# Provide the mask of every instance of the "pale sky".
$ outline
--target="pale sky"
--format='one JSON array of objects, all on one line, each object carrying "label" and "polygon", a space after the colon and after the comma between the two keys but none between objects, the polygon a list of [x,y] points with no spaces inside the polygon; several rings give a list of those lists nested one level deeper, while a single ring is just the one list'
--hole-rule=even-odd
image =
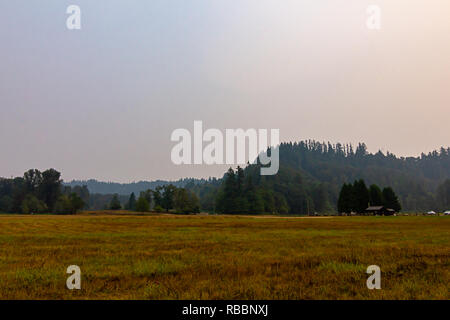
[{"label": "pale sky", "polygon": [[[171,149],[176,144],[170,141],[171,132],[179,127],[193,130],[193,120],[202,120],[205,128],[253,128],[280,129],[281,141],[315,140],[348,143],[366,142],[370,151],[390,151],[401,156],[414,156],[450,144],[450,2],[446,0],[206,0],[38,0],[2,0],[0,7],[0,177],[20,176],[29,168],[45,169],[52,167],[62,172],[65,180],[90,178],[121,182],[188,177],[221,176],[227,166],[175,166],[170,159]],[[66,9],[70,4],[80,5],[82,29],[69,31],[66,27]],[[382,9],[381,31],[368,30],[366,9],[372,3]]]}]

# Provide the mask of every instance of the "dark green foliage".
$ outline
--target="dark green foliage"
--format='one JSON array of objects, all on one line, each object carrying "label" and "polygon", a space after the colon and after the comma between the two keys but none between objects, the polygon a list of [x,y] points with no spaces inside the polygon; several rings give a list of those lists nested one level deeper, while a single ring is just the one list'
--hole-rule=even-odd
[{"label": "dark green foliage", "polygon": [[373,206],[380,206],[384,203],[381,189],[376,185],[374,184],[372,184],[369,189],[370,205]]},{"label": "dark green foliage", "polygon": [[141,194],[135,205],[135,210],[138,212],[146,212],[150,211],[150,205],[145,195]]},{"label": "dark green foliage", "polygon": [[450,179],[446,179],[438,188],[437,191],[437,202],[441,210],[444,211],[450,210]]},{"label": "dark green foliage", "polygon": [[354,204],[354,211],[358,213],[364,213],[367,208],[368,206],[369,208],[369,192],[364,181],[365,180],[360,179],[360,180],[354,182],[353,188]]},{"label": "dark green foliage", "polygon": [[[398,199],[406,210],[422,211],[438,207],[437,188],[444,179],[450,179],[450,148],[431,153],[427,155],[423,154],[418,158],[399,158],[390,153],[384,154],[380,152],[373,154],[368,153],[366,145],[360,144],[354,152],[351,145],[317,143],[316,141],[304,141],[297,143],[281,143],[280,148],[280,170],[275,176],[259,176],[259,164],[247,166],[244,170],[246,176],[251,175],[254,183],[260,194],[264,194],[265,212],[272,212],[272,203],[276,193],[284,197],[289,213],[293,214],[330,213],[334,212],[336,207],[345,207],[344,212],[360,211],[369,205],[370,200],[377,204],[380,200],[375,191],[373,199],[367,196],[365,188],[360,184],[358,196],[347,190],[343,201],[338,206],[339,192],[342,185],[356,179],[363,179],[371,184],[392,186],[398,193]],[[231,179],[232,175],[237,173],[229,171],[225,175],[221,184],[197,184],[194,188],[197,194],[203,194],[204,190],[209,190],[209,195],[215,194],[216,206],[208,206],[209,211],[238,213],[244,209],[246,204],[243,200],[232,193],[239,189],[232,184],[238,184],[238,178]],[[445,194],[447,190],[442,187],[440,193]],[[358,204],[354,202],[353,196],[358,198]],[[273,212],[285,211],[277,208]],[[225,199],[234,199],[234,201],[225,201]],[[446,198],[441,194],[440,199]],[[348,205],[349,201],[355,206]]]},{"label": "dark green foliage", "polygon": [[353,185],[349,184],[344,183],[344,184],[341,189],[338,200],[338,205],[337,203],[339,213],[349,213],[355,210],[355,199],[353,191]]},{"label": "dark green foliage", "polygon": [[69,196],[68,196],[64,194],[60,196],[55,205],[54,212],[58,214],[70,214],[72,210],[72,206]]},{"label": "dark green foliage", "polygon": [[13,200],[10,196],[6,195],[5,195],[0,198],[0,212],[4,212],[7,213],[9,212],[13,212]]},{"label": "dark green foliage", "polygon": [[289,211],[289,207],[285,197],[280,193],[276,193],[276,191],[273,195],[274,203],[274,211],[271,212],[275,213],[282,214],[287,214]]},{"label": "dark green foliage", "polygon": [[49,169],[42,173],[42,180],[37,189],[38,194],[39,193],[40,197],[46,204],[49,209],[52,213],[56,203],[61,193],[61,188],[62,180],[60,179],[61,175],[59,172],[53,169]]},{"label": "dark green foliage", "polygon": [[49,210],[48,209],[47,205],[42,201],[38,199],[32,194],[28,194],[25,198],[22,204],[21,212],[25,214],[31,214],[44,213]]},{"label": "dark green foliage", "polygon": [[186,214],[193,213],[200,213],[199,201],[197,196],[192,192],[184,188],[176,188],[174,196],[174,208],[176,213]]},{"label": "dark green foliage", "polygon": [[134,193],[135,192],[131,193],[130,197],[125,207],[126,210],[129,210],[134,211],[136,208],[136,198]]},{"label": "dark green foliage", "polygon": [[[334,212],[338,202],[340,188],[343,184],[356,179],[363,179],[369,185],[392,186],[398,194],[398,198],[405,210],[419,211],[444,209],[446,188],[441,187],[439,195],[437,189],[446,179],[450,179],[450,148],[444,148],[419,157],[400,158],[388,152],[368,153],[366,145],[362,143],[355,148],[351,145],[320,143],[316,141],[302,141],[294,143],[283,143],[279,146],[280,154],[280,171],[274,176],[260,177],[259,164],[247,166],[243,171],[245,177],[244,187],[248,176],[252,176],[253,183],[257,191],[256,199],[257,207],[260,207],[258,198],[262,196],[264,204],[264,212],[289,213],[293,214],[330,213]],[[242,187],[242,178],[229,179],[226,183],[237,184],[236,189],[230,185],[225,186],[225,181],[231,172],[227,172],[223,179],[184,179],[172,183],[177,187],[183,187],[196,193],[199,198],[202,210],[210,212],[234,212],[234,213],[255,211],[249,202],[256,202],[243,195],[237,196],[233,194]],[[87,184],[98,192],[126,194],[127,198],[123,202],[127,202],[129,194],[170,184],[166,181],[143,182],[128,184],[103,183],[91,180],[80,182],[72,182],[72,184]],[[113,196],[91,195],[92,208],[104,207],[100,203]],[[162,206],[162,191],[153,195],[154,206]],[[379,199],[376,195],[371,198],[369,193],[369,202],[379,203]],[[223,201],[224,198],[236,200],[232,202]],[[240,175],[233,171],[233,175]],[[16,197],[20,199],[20,192]]]},{"label": "dark green foliage", "polygon": [[71,204],[72,209],[71,214],[74,214],[81,210],[85,207],[85,203],[84,201],[77,193],[73,192],[69,197]]},{"label": "dark green foliage", "polygon": [[[88,205],[89,210],[109,210],[110,204],[114,196],[114,194],[90,194],[89,198]],[[127,203],[129,200],[129,195],[119,195],[119,199],[120,203]]]},{"label": "dark green foliage", "polygon": [[169,212],[186,214],[193,213],[200,213],[200,206],[198,197],[193,191],[182,188],[177,188],[176,186],[169,184],[170,185],[159,186],[154,190],[148,190],[141,193],[138,202],[136,210],[137,211],[145,212],[150,210],[152,203],[154,203],[154,211],[159,212]]},{"label": "dark green foliage", "polygon": [[[275,211],[274,204],[274,200],[272,195],[271,197],[271,193],[266,190],[262,191],[258,191],[254,185],[251,176],[248,176],[245,188],[245,192],[243,197],[240,198],[246,199],[242,206],[245,210],[246,207],[248,214],[258,214],[263,212],[267,212],[272,213]],[[265,204],[263,197],[269,200]],[[244,174],[242,170],[242,175]]]},{"label": "dark green foliage", "polygon": [[165,210],[167,213],[170,210],[174,208],[174,198],[177,188],[173,185],[162,186],[162,197],[161,202],[162,200],[162,206]]},{"label": "dark green foliage", "polygon": [[55,204],[54,211],[54,213],[61,214],[74,214],[81,210],[85,205],[84,201],[75,193],[71,193],[70,195],[62,194],[58,199]]},{"label": "dark green foliage", "polygon": [[216,197],[216,212],[220,213],[237,214],[288,213],[289,207],[284,196],[280,193],[275,191],[272,184],[271,178],[263,178],[258,174],[260,169],[249,165],[245,170],[239,167],[234,171],[231,167],[226,174],[221,187]]},{"label": "dark green foliage", "polygon": [[114,194],[112,199],[109,205],[109,209],[112,210],[118,210],[122,209],[122,206],[120,201],[119,198],[118,194]]},{"label": "dark green foliage", "polygon": [[163,208],[163,197],[162,195],[163,191],[163,187],[161,186],[157,186],[159,187],[156,187],[153,193],[153,197],[155,205],[155,207]]},{"label": "dark green foliage", "polygon": [[167,181],[163,180],[149,181],[143,181],[128,183],[103,182],[92,179],[88,180],[74,180],[65,184],[72,187],[86,185],[91,194],[96,194],[111,195],[116,194],[123,195],[127,195],[127,199],[131,193],[135,193],[135,195],[139,195],[141,191],[150,190],[155,190],[157,187],[171,184],[179,188],[187,188],[188,185],[193,185],[209,183],[216,179],[215,178],[205,179],[184,178],[176,181]]},{"label": "dark green foliage", "polygon": [[72,188],[71,189],[70,193],[74,193],[81,198],[81,199],[85,205],[84,206],[82,209],[84,209],[88,208],[90,199],[90,193],[86,185],[83,186],[76,186]]},{"label": "dark green foliage", "polygon": [[383,204],[385,207],[393,209],[397,212],[401,211],[402,207],[397,196],[391,187],[385,187],[382,192],[383,200]]},{"label": "dark green foliage", "polygon": [[216,200],[216,208],[217,212],[222,213],[238,213],[238,209],[236,204],[237,194],[237,189],[236,176],[234,171],[231,167],[225,175],[222,189],[219,193]]},{"label": "dark green foliage", "polygon": [[313,190],[312,195],[314,203],[314,207],[317,212],[321,213],[328,212],[332,212],[334,211],[332,205],[331,205],[329,200],[330,196],[329,195],[328,188],[325,183],[322,183],[319,185]]},{"label": "dark green foliage", "polygon": [[365,213],[368,206],[385,206],[386,208],[393,209],[397,212],[401,211],[401,206],[397,196],[391,187],[385,187],[382,192],[377,185],[371,185],[369,191],[366,187],[364,180],[355,181],[353,185],[344,183],[341,189],[338,200],[338,213],[349,213],[353,212],[360,213]]},{"label": "dark green foliage", "polygon": [[151,190],[148,190],[144,191],[140,193],[140,197],[144,197],[147,201],[149,205],[150,209],[152,207],[152,203],[153,191]]},{"label": "dark green foliage", "polygon": [[[22,203],[25,199],[27,194],[25,183],[23,178],[13,178],[10,188],[11,186],[11,191],[12,203],[11,208],[12,212],[21,212],[22,207]],[[39,197],[39,199],[43,200],[43,199]]]},{"label": "dark green foliage", "polygon": [[222,213],[228,213],[233,214],[238,213],[239,209],[237,205],[237,200],[238,196],[237,191],[237,184],[235,172],[231,167],[225,175],[223,184],[222,189],[217,196],[216,203],[216,208],[217,212]]},{"label": "dark green foliage", "polygon": [[25,189],[27,193],[32,194],[36,196],[38,192],[38,190],[41,186],[43,181],[43,177],[41,172],[39,170],[35,169],[30,169],[30,170],[24,173],[24,183]]},{"label": "dark green foliage", "polygon": [[0,212],[32,214],[36,213],[54,212],[71,214],[75,213],[85,207],[89,198],[89,192],[86,187],[79,186],[72,188],[62,186],[61,174],[52,168],[41,173],[38,169],[33,169],[25,172],[23,178],[5,179],[0,179]]},{"label": "dark green foliage", "polygon": [[[354,152],[352,145],[321,143],[314,141],[302,141],[297,143],[283,143],[279,146],[280,154],[280,170],[275,176],[260,176],[260,164],[248,165],[245,169],[229,170],[222,179],[184,179],[171,183],[166,181],[140,182],[129,184],[103,183],[92,180],[84,182],[73,182],[63,187],[61,186],[60,173],[53,169],[41,173],[35,169],[27,171],[24,176],[11,179],[0,178],[0,212],[20,213],[32,206],[38,209],[36,199],[46,205],[49,212],[55,212],[54,208],[61,195],[69,196],[75,192],[91,210],[109,208],[113,198],[116,203],[129,203],[131,192],[137,194],[144,190],[154,189],[146,196],[150,208],[162,208],[166,212],[175,210],[175,195],[177,188],[184,188],[199,197],[199,207],[208,212],[241,213],[271,213],[294,214],[333,213],[337,205],[340,212],[360,211],[365,203],[375,205],[380,203],[380,190],[373,189],[371,185],[391,186],[398,193],[387,202],[392,206],[402,206],[406,211],[450,210],[450,148],[444,148],[419,157],[399,158],[390,153],[369,154],[364,144],[359,144]],[[362,185],[357,182],[359,192],[353,192],[353,185],[342,193],[341,186],[356,179],[363,179],[371,186],[367,203],[367,196]],[[91,187],[95,191],[109,194],[88,193]],[[381,203],[386,202],[381,193]]]}]

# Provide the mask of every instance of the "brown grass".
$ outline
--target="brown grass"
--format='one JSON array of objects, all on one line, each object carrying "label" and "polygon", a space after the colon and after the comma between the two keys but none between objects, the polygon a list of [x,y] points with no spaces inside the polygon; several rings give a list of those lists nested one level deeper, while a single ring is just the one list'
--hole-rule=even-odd
[{"label": "brown grass", "polygon": [[[449,217],[337,217],[326,219],[274,219],[267,217],[189,216],[147,215],[143,216],[90,214],[75,216],[22,216],[0,215],[0,299],[449,299],[450,221]],[[368,290],[366,286],[366,267],[373,264],[380,265],[382,272],[382,290]],[[80,266],[82,273],[82,290],[69,291],[65,286],[67,277],[66,268],[73,264]]]}]

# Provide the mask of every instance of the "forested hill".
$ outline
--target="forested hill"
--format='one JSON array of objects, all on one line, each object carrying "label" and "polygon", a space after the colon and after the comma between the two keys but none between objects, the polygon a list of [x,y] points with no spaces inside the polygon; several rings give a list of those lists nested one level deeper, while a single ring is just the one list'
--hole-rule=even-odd
[{"label": "forested hill", "polygon": [[[397,157],[391,153],[384,154],[380,151],[375,154],[368,153],[366,145],[360,142],[355,151],[352,145],[346,145],[338,144],[334,145],[316,142],[317,141],[303,141],[298,143],[284,143],[280,145],[280,158],[282,165],[297,169],[301,169],[321,181],[330,181],[335,175],[331,171],[336,169],[345,177],[341,177],[344,181],[348,176],[350,179],[361,177],[361,174],[365,174],[369,180],[376,179],[377,175],[387,170],[388,173],[402,173],[406,175],[411,175],[421,179],[425,179],[429,181],[442,181],[450,177],[450,148],[442,148],[438,151],[434,151],[427,154],[422,153],[420,157]],[[350,176],[355,173],[357,176]]]},{"label": "forested hill", "polygon": [[[243,207],[247,206],[246,202],[255,202],[254,208],[267,212],[280,212],[302,214],[317,212],[327,212],[336,211],[338,197],[340,189],[344,183],[351,183],[362,178],[368,186],[375,184],[381,187],[392,187],[398,195],[404,210],[410,211],[448,209],[450,198],[449,192],[450,180],[450,148],[446,148],[416,157],[398,157],[390,153],[378,152],[374,154],[368,153],[365,144],[361,143],[355,148],[350,145],[323,143],[312,141],[303,141],[294,143],[283,143],[279,146],[280,156],[280,168],[278,174],[271,176],[260,176],[259,165],[249,165],[243,172],[245,181],[251,180],[248,186],[251,200],[238,198],[231,200],[223,196],[225,182],[221,179],[184,179],[174,182],[164,181],[140,182],[125,184],[100,182],[95,180],[69,182],[68,186],[86,185],[91,193],[130,195],[133,191],[136,195],[142,191],[171,183],[177,187],[185,188],[195,191],[200,199],[202,210],[220,212],[229,210],[220,207],[226,202],[243,201]],[[242,207],[235,210],[242,212]]]},{"label": "forested hill", "polygon": [[285,143],[280,145],[280,159],[281,167],[293,169],[301,174],[313,184],[324,183],[334,205],[338,192],[343,183],[352,182],[357,179],[364,179],[367,185],[376,184],[380,186],[391,186],[399,195],[405,209],[426,209],[435,205],[435,194],[438,188],[445,180],[450,178],[450,148],[446,148],[416,157],[400,158],[390,153],[384,154],[380,152],[374,154],[368,153],[366,145],[361,142],[355,151],[352,146],[339,144],[334,145],[309,141],[305,141],[298,143]]},{"label": "forested hill", "polygon": [[[261,176],[258,164],[249,166],[243,171],[243,181],[250,181],[251,187],[262,201],[266,212],[274,211],[302,214],[317,212],[328,212],[336,209],[339,192],[344,183],[350,183],[363,178],[367,185],[376,184],[381,187],[392,187],[398,195],[404,210],[427,210],[448,209],[450,198],[448,187],[450,176],[450,148],[446,148],[416,157],[400,158],[390,153],[384,154],[380,152],[373,154],[367,152],[366,144],[361,143],[355,149],[350,145],[319,143],[315,141],[305,141],[297,143],[284,143],[279,146],[280,156],[280,169],[277,175],[271,176]],[[222,205],[228,201],[221,203],[226,183],[220,189],[215,191],[211,186],[199,185],[195,187],[200,197],[203,209],[220,211]],[[252,194],[252,202],[256,201]],[[255,207],[261,208],[262,204]],[[243,199],[235,199],[239,202]]]}]

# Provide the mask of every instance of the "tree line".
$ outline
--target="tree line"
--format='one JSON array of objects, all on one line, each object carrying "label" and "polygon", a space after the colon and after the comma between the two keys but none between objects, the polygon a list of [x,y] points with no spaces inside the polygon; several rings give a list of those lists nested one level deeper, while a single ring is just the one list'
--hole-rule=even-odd
[{"label": "tree line", "polygon": [[[214,211],[218,213],[237,214],[259,214],[263,213],[276,214],[298,213],[296,214],[308,213],[308,200],[313,210],[313,199],[309,199],[300,187],[300,184],[292,183],[283,187],[282,185],[272,185],[273,181],[278,176],[261,176],[259,173],[259,167],[248,166],[244,169],[238,166],[236,170],[230,168],[223,178],[222,184],[215,194]],[[285,188],[290,188],[290,195],[284,192]]]},{"label": "tree line", "polygon": [[[260,176],[257,170],[260,164],[251,164],[243,169],[245,177],[251,176],[258,197],[262,197],[264,204],[264,212],[286,213],[293,214],[310,214],[314,213],[325,214],[338,212],[338,204],[339,196],[342,186],[348,182],[362,179],[369,185],[389,186],[394,189],[403,210],[415,212],[433,210],[437,211],[450,210],[448,179],[450,179],[450,148],[445,148],[415,157],[397,157],[391,153],[384,153],[380,151],[374,154],[368,152],[366,144],[360,143],[355,147],[350,144],[338,144],[324,143],[311,140],[291,143],[283,143],[279,145],[280,167],[278,174],[273,176]],[[224,192],[230,172],[226,172],[222,180],[195,184],[186,187],[192,189],[199,195],[202,209],[211,212],[237,211],[223,205]],[[242,195],[238,197],[232,196],[232,192],[227,191],[225,197],[230,199],[237,198],[238,202],[242,202]],[[282,203],[286,206],[272,206],[273,202]]]},{"label": "tree line", "polygon": [[87,206],[85,201],[89,196],[89,192],[86,188],[78,186],[73,188],[62,185],[61,174],[52,168],[42,172],[36,169],[31,169],[24,173],[23,177],[19,177],[8,179],[4,178],[0,178],[0,212],[29,214],[46,213],[73,214]]},{"label": "tree line", "polygon": [[103,209],[118,210],[123,209],[141,212],[148,212],[152,210],[158,212],[169,212],[187,214],[200,212],[199,198],[193,191],[175,186],[171,184],[157,187],[153,190],[149,189],[141,192],[138,199],[133,192],[123,207],[122,202],[123,197],[117,194],[111,195],[90,194],[87,186],[72,186],[64,185],[61,179],[61,173],[53,169],[49,169],[43,172],[36,169],[31,169],[24,173],[23,177],[19,177],[8,179],[0,177],[0,212],[7,213],[39,214],[41,213],[74,214],[83,209],[89,209],[93,206],[99,206]]},{"label": "tree line", "polygon": [[[141,192],[138,199],[133,191],[123,209],[138,212],[149,212],[152,210],[156,212],[170,212],[183,214],[198,213],[200,212],[199,200],[196,194],[192,191],[169,184],[170,185],[158,186],[153,190],[149,189]],[[122,207],[118,194],[115,194],[112,199],[109,205],[109,210],[120,210]]]},{"label": "tree line", "polygon": [[360,143],[355,147],[350,144],[339,144],[323,143],[312,140],[290,143],[281,143],[280,148],[280,166],[289,167],[309,178],[312,183],[325,183],[331,201],[336,209],[339,192],[342,185],[355,180],[364,179],[368,185],[375,184],[382,186],[390,186],[395,189],[404,209],[410,211],[449,210],[442,204],[442,196],[438,191],[439,186],[443,184],[446,179],[450,179],[450,148],[443,148],[427,153],[423,153],[418,157],[398,157],[391,153],[379,151],[375,153],[368,153],[366,144]]},{"label": "tree line", "polygon": [[437,203],[439,208],[442,208],[442,210],[450,210],[450,179],[446,179],[438,188],[437,190],[437,194],[436,199],[437,197]]},{"label": "tree line", "polygon": [[[260,164],[248,164],[245,168],[229,169],[221,179],[184,179],[174,183],[159,181],[154,184],[138,183],[131,185],[133,192],[123,194],[129,186],[120,183],[118,192],[107,194],[94,193],[83,184],[74,182],[68,185],[61,182],[60,173],[52,168],[41,173],[37,170],[29,170],[21,177],[8,179],[0,178],[0,211],[16,213],[72,213],[84,209],[98,210],[116,208],[123,208],[128,210],[188,213],[202,211],[214,213],[229,213],[322,214],[351,211],[360,212],[367,204],[375,203],[396,209],[394,204],[385,202],[395,196],[404,211],[450,210],[450,148],[444,148],[416,157],[400,158],[388,152],[368,153],[366,145],[362,143],[355,148],[351,145],[321,143],[314,141],[303,141],[292,143],[283,143],[279,145],[280,167],[278,174],[271,176],[260,176]],[[115,184],[104,184],[108,191],[117,190]],[[391,186],[378,192],[373,185]],[[139,190],[139,188],[150,185],[156,187]],[[363,186],[360,180],[368,184],[369,188]],[[368,201],[365,189],[370,193]],[[99,184],[91,179],[93,185]],[[351,185],[348,181],[357,181]],[[354,193],[358,194],[355,201]]]},{"label": "tree line", "polygon": [[400,212],[402,208],[398,198],[394,191],[391,187],[386,187],[381,190],[380,187],[373,183],[368,189],[363,179],[360,179],[351,184],[344,183],[339,194],[337,206],[339,213],[349,213],[353,212],[360,213],[364,213],[369,206],[383,206],[387,208],[392,209],[396,212]]}]

